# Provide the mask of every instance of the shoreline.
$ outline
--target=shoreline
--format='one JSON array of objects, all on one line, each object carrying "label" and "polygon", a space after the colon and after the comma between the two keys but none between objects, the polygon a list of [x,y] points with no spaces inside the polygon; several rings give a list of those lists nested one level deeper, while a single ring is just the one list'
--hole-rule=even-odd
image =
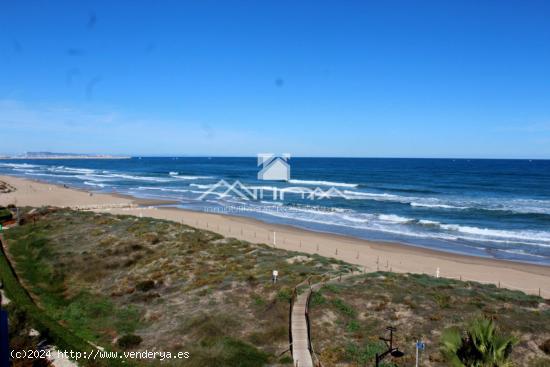
[{"label": "shoreline", "polygon": [[283,249],[331,257],[361,266],[366,271],[392,271],[402,273],[422,273],[434,276],[438,274],[442,277],[482,282],[535,294],[550,298],[550,266],[441,251],[416,246],[384,241],[373,241],[331,233],[312,231],[284,224],[272,224],[256,219],[242,216],[192,211],[179,208],[154,206],[172,205],[178,202],[164,200],[142,199],[119,193],[94,193],[85,190],[10,176],[0,176],[0,181],[4,181],[18,189],[14,192],[0,195],[0,205],[15,204],[21,206],[36,206],[49,205],[117,214],[151,217],[179,222],[201,229],[217,232],[225,236],[256,243],[263,243]]}]

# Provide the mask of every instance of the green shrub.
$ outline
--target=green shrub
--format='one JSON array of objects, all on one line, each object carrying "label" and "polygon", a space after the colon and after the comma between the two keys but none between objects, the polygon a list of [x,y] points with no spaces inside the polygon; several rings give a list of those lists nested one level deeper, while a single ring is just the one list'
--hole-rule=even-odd
[{"label": "green shrub", "polygon": [[340,299],[336,299],[332,301],[333,304],[336,308],[339,311],[343,314],[349,317],[355,317],[356,313],[354,308],[350,305],[349,305]]},{"label": "green shrub", "polygon": [[493,320],[484,318],[477,318],[470,323],[464,333],[458,328],[445,329],[441,337],[442,352],[450,364],[457,367],[468,366],[484,366],[503,367],[510,366],[510,357],[513,347],[518,341],[513,337],[503,335],[499,333]]},{"label": "green shrub", "polygon": [[142,342],[142,338],[140,336],[132,334],[127,334],[118,339],[117,344],[120,348],[127,349],[129,349],[137,346]]},{"label": "green shrub", "polygon": [[284,287],[286,288],[282,288],[277,294],[277,299],[283,301],[290,301],[292,298],[292,291],[290,288]]},{"label": "green shrub", "polygon": [[152,280],[147,280],[139,282],[136,285],[136,289],[143,292],[146,292],[154,288],[155,286],[155,282]]},{"label": "green shrub", "polygon": [[11,220],[13,217],[13,216],[10,210],[6,209],[0,209],[0,223]]}]

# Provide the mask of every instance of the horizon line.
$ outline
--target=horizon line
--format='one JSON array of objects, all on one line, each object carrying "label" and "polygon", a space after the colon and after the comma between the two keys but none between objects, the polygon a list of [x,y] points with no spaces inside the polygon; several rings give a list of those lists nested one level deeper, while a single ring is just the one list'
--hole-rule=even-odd
[{"label": "horizon line", "polygon": [[[545,161],[550,160],[550,157],[544,158],[522,158],[484,157],[427,157],[417,156],[413,157],[389,156],[329,156],[321,155],[317,156],[291,155],[290,158],[302,158],[309,159],[313,158],[320,159],[429,159],[452,160],[530,160]],[[85,156],[90,156],[90,160],[97,156],[99,160],[101,156],[108,156],[114,159],[118,158],[118,157],[127,159],[138,158],[257,158],[257,155],[207,155],[203,154],[191,155],[150,155],[128,154],[96,153],[58,153],[61,154],[70,154]],[[15,159],[26,160],[55,160],[60,158],[41,158],[19,157],[16,155],[4,154],[0,154],[0,160],[7,159],[11,160]]]}]

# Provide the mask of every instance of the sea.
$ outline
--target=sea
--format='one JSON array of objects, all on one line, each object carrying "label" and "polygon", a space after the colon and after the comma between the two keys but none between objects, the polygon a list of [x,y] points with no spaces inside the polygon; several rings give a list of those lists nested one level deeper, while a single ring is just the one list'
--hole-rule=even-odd
[{"label": "sea", "polygon": [[100,192],[117,192],[141,198],[168,199],[178,204],[171,204],[185,209],[251,217],[270,223],[284,224],[315,231],[334,233],[366,239],[392,242],[462,254],[550,265],[550,160],[414,159],[356,158],[290,158],[290,181],[267,181],[256,178],[261,167],[255,157],[135,157],[130,159],[0,160],[0,174],[29,178]]}]

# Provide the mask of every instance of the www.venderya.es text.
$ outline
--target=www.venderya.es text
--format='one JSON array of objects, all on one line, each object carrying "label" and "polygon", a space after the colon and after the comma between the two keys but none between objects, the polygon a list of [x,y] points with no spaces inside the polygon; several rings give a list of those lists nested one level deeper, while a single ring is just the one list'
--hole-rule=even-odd
[{"label": "www.venderya.es text", "polygon": [[11,350],[11,359],[41,358],[52,359],[70,359],[76,361],[84,359],[88,360],[105,359],[156,359],[160,360],[175,359],[186,359],[190,358],[190,352],[150,351],[146,350],[142,351],[123,351],[125,352],[112,351],[96,350],[88,352],[84,352],[68,350],[42,350],[38,351],[22,350],[19,351]]}]

